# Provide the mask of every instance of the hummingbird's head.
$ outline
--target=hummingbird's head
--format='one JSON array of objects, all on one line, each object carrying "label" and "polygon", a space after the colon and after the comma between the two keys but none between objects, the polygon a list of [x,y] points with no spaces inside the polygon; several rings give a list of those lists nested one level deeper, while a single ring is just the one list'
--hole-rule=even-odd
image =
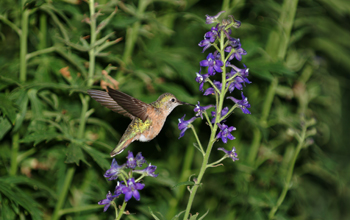
[{"label": "hummingbird's head", "polygon": [[196,106],[191,104],[179,101],[173,94],[169,93],[164,93],[158,98],[156,102],[157,102],[157,107],[162,109],[164,110],[169,114],[171,113],[173,109],[179,105],[184,105],[182,104]]}]

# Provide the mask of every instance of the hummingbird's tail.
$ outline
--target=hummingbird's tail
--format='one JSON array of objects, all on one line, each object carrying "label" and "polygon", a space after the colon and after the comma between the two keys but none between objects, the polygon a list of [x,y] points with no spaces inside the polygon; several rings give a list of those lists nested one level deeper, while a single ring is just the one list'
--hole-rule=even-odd
[{"label": "hummingbird's tail", "polygon": [[122,153],[125,148],[133,141],[133,138],[131,138],[129,139],[121,140],[118,144],[112,151],[110,154],[111,157],[113,157],[117,155],[118,154]]}]

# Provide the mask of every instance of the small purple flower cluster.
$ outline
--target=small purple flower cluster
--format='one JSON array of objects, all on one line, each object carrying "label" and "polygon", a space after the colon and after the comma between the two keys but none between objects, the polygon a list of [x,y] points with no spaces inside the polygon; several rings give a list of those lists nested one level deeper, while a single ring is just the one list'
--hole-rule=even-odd
[{"label": "small purple flower cluster", "polygon": [[[117,181],[117,185],[115,188],[114,195],[109,191],[107,194],[106,198],[98,202],[99,205],[105,205],[104,213],[116,198],[123,194],[125,195],[125,202],[129,201],[133,196],[138,202],[140,199],[140,193],[137,191],[143,189],[145,185],[138,182],[145,176],[157,177],[159,175],[154,173],[157,167],[153,165],[149,164],[146,168],[139,170],[134,169],[137,167],[141,167],[147,162],[140,152],[134,157],[133,153],[129,151],[127,158],[127,162],[119,166],[114,157],[110,168],[105,172],[104,177],[108,178],[108,181],[117,180],[115,179],[120,178],[126,181],[126,183],[123,181]],[[132,177],[133,173],[137,173],[143,175],[135,181],[134,177]],[[125,172],[126,168],[130,170],[130,172]]]},{"label": "small purple flower cluster", "polygon": [[[203,48],[203,52],[212,47],[216,48],[214,52],[208,54],[205,60],[200,61],[200,70],[196,74],[195,82],[199,83],[199,90],[202,91],[204,96],[215,95],[217,100],[220,98],[223,99],[227,92],[232,93],[235,89],[242,90],[246,85],[252,83],[248,80],[249,70],[243,63],[243,69],[239,68],[231,63],[234,59],[241,61],[242,59],[242,55],[246,55],[247,53],[241,46],[240,39],[231,37],[232,32],[231,27],[240,28],[241,22],[236,20],[230,15],[228,19],[224,19],[220,22],[218,18],[225,11],[221,11],[216,16],[210,16],[206,15],[206,24],[218,23],[216,26],[212,27],[210,31],[204,34],[204,39],[198,45]],[[247,97],[244,96],[241,92],[242,101],[230,96],[225,98],[231,100],[236,104],[230,109],[227,107],[211,105],[205,106],[201,106],[199,101],[195,108],[196,116],[186,121],[184,115],[179,121],[178,127],[181,132],[179,138],[183,137],[186,130],[190,127],[192,122],[199,117],[203,119],[203,114],[206,114],[206,110],[215,106],[215,111],[211,112],[212,119],[210,120],[211,124],[216,124],[219,130],[216,136],[216,139],[221,139],[223,143],[227,143],[227,139],[232,140],[236,138],[230,133],[237,128],[225,124],[226,118],[232,113],[234,108],[240,108],[244,114],[250,114],[249,108],[250,108]],[[224,151],[227,156],[233,159],[233,161],[238,160],[234,147],[231,151],[227,151],[222,148],[218,148]],[[209,79],[218,73],[222,73],[222,81],[220,81]],[[204,91],[204,83],[208,82],[212,85]],[[203,68],[207,68],[207,73],[201,73]],[[220,112],[216,111],[221,108]]]}]

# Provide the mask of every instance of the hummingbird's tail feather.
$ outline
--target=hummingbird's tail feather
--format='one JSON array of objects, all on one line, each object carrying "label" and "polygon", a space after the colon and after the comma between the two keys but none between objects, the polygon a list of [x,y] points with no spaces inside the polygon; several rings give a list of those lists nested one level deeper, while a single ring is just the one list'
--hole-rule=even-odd
[{"label": "hummingbird's tail feather", "polygon": [[110,154],[111,157],[113,157],[117,155],[118,154],[122,153],[125,148],[132,142],[133,142],[133,138],[129,138],[131,139],[126,139],[122,141],[119,143],[118,144],[112,151]]}]

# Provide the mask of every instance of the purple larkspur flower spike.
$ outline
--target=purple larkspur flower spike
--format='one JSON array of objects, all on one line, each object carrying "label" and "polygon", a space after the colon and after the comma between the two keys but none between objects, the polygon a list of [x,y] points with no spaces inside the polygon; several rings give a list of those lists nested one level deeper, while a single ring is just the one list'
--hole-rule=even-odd
[{"label": "purple larkspur flower spike", "polygon": [[98,202],[99,205],[105,205],[104,208],[104,212],[106,212],[109,207],[116,196],[117,198],[117,195],[112,195],[112,194],[109,190],[106,196],[106,199],[104,199]]},{"label": "purple larkspur flower spike", "polygon": [[232,159],[234,161],[239,160],[238,155],[237,155],[235,147],[233,147],[231,151],[229,151],[223,148],[218,148],[218,150],[224,151],[227,156],[228,157]]},{"label": "purple larkspur flower spike", "polygon": [[206,15],[206,24],[210,24],[219,21],[217,20],[220,15],[226,11],[220,11],[217,15],[213,16]]},{"label": "purple larkspur flower spike", "polygon": [[105,174],[104,173],[104,177],[109,178],[108,180],[110,181],[116,179],[117,179],[118,175],[119,175],[121,170],[124,169],[125,165],[126,164],[124,164],[120,166],[118,164],[114,157],[111,164],[111,168],[107,170]]},{"label": "purple larkspur flower spike", "polygon": [[184,119],[186,115],[185,115],[180,119],[179,120],[178,128],[181,132],[180,133],[179,139],[184,136],[185,131],[188,129],[188,125],[192,123],[196,118],[199,118],[197,117],[192,117],[190,120],[186,121]]},{"label": "purple larkspur flower spike", "polygon": [[236,128],[232,126],[230,127],[229,127],[225,124],[218,124],[220,123],[217,124],[220,129],[220,131],[217,135],[216,138],[220,139],[221,138],[223,142],[223,143],[227,143],[227,139],[228,139],[232,140],[236,138],[230,133],[234,130],[236,130]]},{"label": "purple larkspur flower spike", "polygon": [[128,182],[128,186],[123,187],[122,191],[125,196],[125,200],[126,202],[130,200],[133,196],[138,202],[140,199],[140,195],[138,191],[143,189],[145,185],[140,183],[135,183],[135,182],[134,178],[130,178],[127,182]]},{"label": "purple larkspur flower spike", "polygon": [[246,98],[243,94],[243,92],[241,92],[242,100],[239,100],[235,98],[231,97],[227,97],[227,99],[230,99],[235,102],[240,109],[241,109],[244,114],[251,114],[251,112],[246,108],[250,108],[250,105],[248,101],[247,96]]}]

